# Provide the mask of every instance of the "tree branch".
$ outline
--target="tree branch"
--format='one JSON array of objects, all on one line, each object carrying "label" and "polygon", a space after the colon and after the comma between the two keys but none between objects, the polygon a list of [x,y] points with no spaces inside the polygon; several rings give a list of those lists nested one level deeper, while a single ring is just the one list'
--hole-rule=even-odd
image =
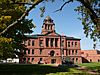
[{"label": "tree branch", "polygon": [[6,31],[15,25],[19,22],[23,20],[28,13],[37,5],[43,1],[44,0],[38,0],[34,2],[30,8],[25,11],[21,17],[11,24],[5,29],[1,32],[0,31],[0,35],[4,34],[6,32],[8,32]]},{"label": "tree branch", "polygon": [[18,5],[22,4],[25,5],[25,4],[29,5],[33,5],[33,3],[21,2],[17,2],[13,3],[9,3],[12,4],[20,4]]},{"label": "tree branch", "polygon": [[93,23],[97,25],[97,21],[95,21],[99,18],[98,17],[94,11],[90,6],[90,5],[83,0],[79,0],[77,1],[81,2],[81,5],[82,3],[85,7],[86,8],[91,12],[90,16],[92,21],[95,22]]},{"label": "tree branch", "polygon": [[61,11],[66,4],[74,1],[72,0],[68,0],[70,1],[67,1],[60,7],[61,8],[53,12]]}]

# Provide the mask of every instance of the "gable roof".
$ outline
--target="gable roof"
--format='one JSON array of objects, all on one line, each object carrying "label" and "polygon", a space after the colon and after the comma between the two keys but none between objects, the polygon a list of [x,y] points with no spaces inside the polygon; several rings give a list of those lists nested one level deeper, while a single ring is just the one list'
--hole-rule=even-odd
[{"label": "gable roof", "polygon": [[43,35],[46,36],[51,35],[54,36],[52,35],[57,36],[62,36],[54,31],[52,31],[47,33]]}]

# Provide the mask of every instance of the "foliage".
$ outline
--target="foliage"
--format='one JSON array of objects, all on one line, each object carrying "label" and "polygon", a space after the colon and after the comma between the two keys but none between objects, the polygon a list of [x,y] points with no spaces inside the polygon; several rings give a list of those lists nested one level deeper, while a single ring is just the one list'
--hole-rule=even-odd
[{"label": "foliage", "polygon": [[[80,6],[79,6],[74,10],[76,11],[80,14],[81,14],[82,17],[78,19],[80,19],[82,21],[84,32],[86,35],[87,38],[90,34],[90,38],[94,40],[93,41],[99,40],[100,42],[100,10],[98,9],[100,9],[99,5],[100,1],[98,0],[83,0],[81,1],[79,0],[80,4],[81,2]],[[82,2],[83,1],[85,2]]]},{"label": "foliage", "polygon": [[[34,23],[33,25],[32,20],[24,19],[22,21],[18,23],[14,26],[13,26],[9,29],[8,30],[8,31],[0,36],[0,58],[2,59],[6,59],[10,57],[13,58],[15,56],[15,52],[18,50],[26,49],[24,48],[26,47],[22,44],[21,44],[24,39],[25,41],[25,33],[32,33],[32,30],[30,29],[34,28]],[[4,0],[0,1],[0,32],[1,32],[5,29],[12,23],[18,19],[24,12],[26,10],[26,6],[23,5],[11,4],[13,1],[13,0],[12,0]],[[14,0],[15,1],[21,1],[19,0]]]}]

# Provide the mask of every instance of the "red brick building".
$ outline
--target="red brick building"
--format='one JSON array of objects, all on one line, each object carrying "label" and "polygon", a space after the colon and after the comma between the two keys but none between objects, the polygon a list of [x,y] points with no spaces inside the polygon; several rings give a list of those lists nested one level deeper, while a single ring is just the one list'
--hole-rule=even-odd
[{"label": "red brick building", "polygon": [[44,19],[42,27],[42,31],[41,34],[29,35],[27,35],[28,40],[24,42],[25,44],[28,49],[29,50],[27,50],[24,52],[25,54],[22,61],[26,63],[31,62],[29,63],[36,64],[40,63],[47,64],[62,64],[62,59],[64,59],[72,61],[75,63],[82,63],[81,56],[81,50],[80,43],[80,39],[72,37],[68,37],[63,35],[58,34],[55,29],[55,25],[52,19],[48,16]]},{"label": "red brick building", "polygon": [[98,50],[81,50],[82,61],[83,63],[86,62],[84,63],[89,62],[100,62],[100,51]]}]

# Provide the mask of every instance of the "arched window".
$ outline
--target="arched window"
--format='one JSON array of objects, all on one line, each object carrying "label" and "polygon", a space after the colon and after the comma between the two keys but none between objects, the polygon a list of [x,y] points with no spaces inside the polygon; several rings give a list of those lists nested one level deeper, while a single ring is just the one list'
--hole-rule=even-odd
[{"label": "arched window", "polygon": [[55,52],[52,50],[51,52],[50,50],[50,55],[51,57],[54,56]]}]

